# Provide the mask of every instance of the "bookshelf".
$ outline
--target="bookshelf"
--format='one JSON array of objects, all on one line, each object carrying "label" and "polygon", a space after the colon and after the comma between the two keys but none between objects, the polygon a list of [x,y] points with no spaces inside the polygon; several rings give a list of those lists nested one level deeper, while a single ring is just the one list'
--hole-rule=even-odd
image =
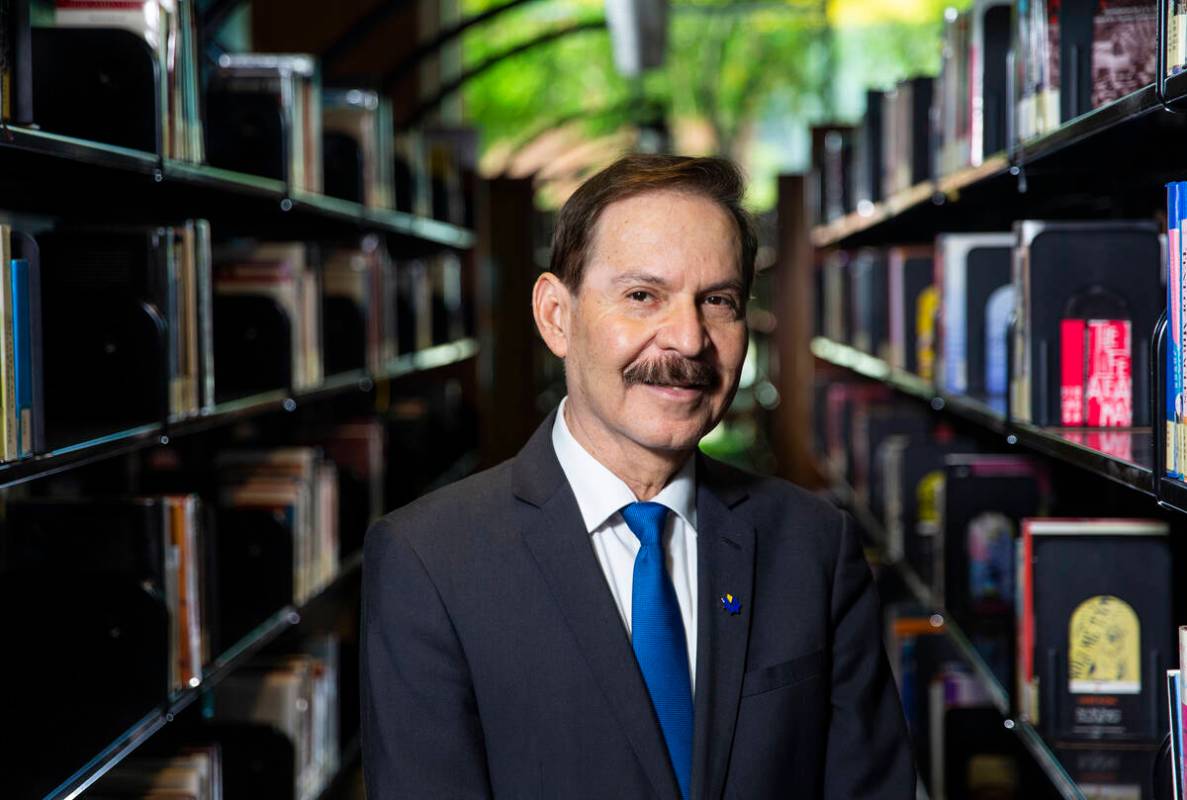
[{"label": "bookshelf", "polygon": [[[232,216],[231,211],[248,215],[254,225],[270,229],[282,222],[291,230],[311,230],[320,235],[347,234],[367,231],[388,234],[403,251],[421,252],[441,246],[465,251],[474,245],[474,232],[458,226],[398,211],[373,208],[338,198],[289,190],[285,182],[208,166],[166,159],[154,154],[27,128],[8,126],[0,127],[0,168],[5,171],[7,181],[21,188],[21,193],[6,197],[5,209],[60,213],[70,195],[89,204],[96,197],[118,193],[123,208],[152,209],[158,215],[173,213],[195,217]],[[72,190],[65,198],[51,179],[56,176],[68,176]],[[35,187],[49,183],[41,192]]]},{"label": "bookshelf", "polygon": [[[1187,161],[1172,144],[1187,134],[1187,74],[1181,73],[1152,82],[1035,137],[1012,143],[973,166],[922,181],[873,202],[862,201],[859,186],[873,156],[859,163],[860,136],[844,139],[844,156],[813,158],[821,172],[803,180],[810,190],[796,183],[781,184],[780,202],[791,211],[781,222],[781,267],[790,290],[781,307],[781,324],[791,327],[780,370],[797,379],[786,387],[782,402],[792,409],[824,403],[830,381],[855,385],[854,396],[796,419],[796,437],[811,442],[823,419],[844,419],[827,437],[854,435],[854,414],[841,406],[849,402],[909,419],[922,416],[974,450],[1027,456],[1061,482],[1070,517],[1078,504],[1106,517],[1110,511],[1093,506],[1092,487],[1122,511],[1116,515],[1165,520],[1171,532],[1171,564],[1180,564],[1187,500],[1187,482],[1166,477],[1165,324],[1144,316],[1132,327],[1133,379],[1149,383],[1149,398],[1134,397],[1135,426],[1122,428],[1049,428],[1018,420],[1005,397],[947,391],[943,374],[926,378],[898,366],[914,360],[903,355],[903,326],[920,336],[944,336],[910,316],[916,309],[900,304],[887,322],[887,306],[871,313],[863,304],[868,296],[886,303],[887,284],[857,277],[863,248],[876,249],[875,264],[901,280],[891,291],[918,298],[916,284],[906,284],[904,263],[914,246],[935,244],[937,235],[1010,231],[1016,221],[1161,220],[1167,211],[1164,184],[1187,177]],[[825,461],[814,459],[819,478],[876,541],[871,561],[880,562],[896,593],[917,603],[924,625],[928,610],[1020,747],[1019,765],[1042,771],[1056,796],[1071,800],[1094,796],[1086,741],[1044,739],[1050,728],[1021,718],[1025,708],[994,657],[1002,654],[979,638],[1000,633],[1011,646],[1017,633],[1012,622],[990,632],[979,618],[955,618],[932,591],[927,566],[911,567],[899,541],[888,545],[883,521]],[[1110,747],[1133,772],[1117,769],[1147,797],[1163,778],[1150,779],[1155,756],[1143,736]],[[872,443],[852,484],[868,492],[879,515],[888,499],[875,493],[876,465]],[[897,428],[869,411],[870,442],[896,437],[922,443],[928,435]],[[1154,76],[1165,76],[1166,24],[1161,18],[1155,50],[1159,60]],[[842,210],[836,202],[839,170],[854,177]],[[801,318],[838,313],[843,323],[815,328]],[[1182,584],[1176,580],[1166,606],[1182,617]],[[1007,376],[1014,377],[1013,327],[1007,330]],[[952,546],[951,534],[941,521],[939,549]],[[823,201],[828,219],[814,216],[814,200]],[[1113,275],[1125,275],[1126,264],[1106,262]],[[959,615],[963,606],[949,589],[948,600]],[[822,300],[813,312],[809,307],[815,290]],[[919,474],[910,471],[899,480],[917,482]],[[932,555],[907,553],[927,564]],[[966,369],[980,378],[980,364]],[[911,491],[878,487],[879,492]],[[852,129],[865,132],[873,122]]]},{"label": "bookshelf", "polygon": [[[0,185],[4,190],[3,207],[9,214],[69,218],[87,214],[97,222],[190,217],[211,218],[221,231],[287,239],[337,241],[375,232],[385,237],[390,251],[401,259],[452,249],[468,260],[477,238],[472,230],[448,223],[317,194],[289,190],[283,182],[197,164],[168,160],[153,154],[27,128],[4,126],[0,128]],[[151,448],[222,433],[241,424],[307,411],[315,419],[334,402],[358,398],[365,404],[370,395],[399,396],[407,386],[429,384],[474,368],[480,349],[476,338],[465,337],[400,355],[376,371],[358,370],[329,375],[316,385],[301,391],[275,390],[221,402],[188,419],[169,418],[85,440],[0,465],[0,488],[8,488],[98,465],[102,467]],[[357,602],[362,552],[345,553],[331,583],[306,603],[282,606],[204,666],[201,679],[149,710],[69,775],[43,776],[56,784],[44,797],[62,800],[84,796],[103,776],[185,714],[193,717],[213,688],[289,632],[322,631],[332,626],[324,619]],[[356,734],[341,749],[338,775],[319,795],[333,798],[358,760],[360,748]],[[474,471],[480,459],[472,448],[436,476],[424,475],[428,486],[442,485]],[[409,453],[391,453],[393,458],[407,458]]]},{"label": "bookshelf", "polygon": [[[1021,447],[1070,464],[1141,492],[1157,504],[1154,483],[1155,436],[1152,428],[1099,429],[1044,428],[1010,419],[1004,404],[992,406],[984,400],[942,392],[931,382],[894,367],[879,359],[823,337],[817,337],[811,341],[811,353],[821,361],[889,386],[899,393],[925,402],[934,410],[960,418],[1002,438],[1004,445]],[[1090,446],[1092,434],[1107,436],[1111,449]]]},{"label": "bookshelf", "polygon": [[952,644],[987,694],[993,706],[1001,716],[1003,727],[1011,732],[1046,777],[1055,793],[1063,800],[1086,800],[1086,795],[1068,773],[1052,746],[1032,725],[1014,715],[1010,692],[993,671],[954,616],[934,602],[931,591],[907,562],[888,558],[881,546],[887,539],[886,531],[871,510],[862,504],[855,491],[840,478],[833,476],[830,490],[842,506],[846,507],[879,544],[872,560],[884,569],[891,571],[920,605],[933,611],[932,622]]}]

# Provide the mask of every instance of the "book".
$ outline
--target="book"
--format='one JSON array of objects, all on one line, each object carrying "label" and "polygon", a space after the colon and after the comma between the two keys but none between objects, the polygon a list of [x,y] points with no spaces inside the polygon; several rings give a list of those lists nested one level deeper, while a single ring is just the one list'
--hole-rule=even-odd
[{"label": "book", "polygon": [[1185,465],[1183,441],[1184,421],[1185,374],[1184,357],[1185,327],[1187,323],[1187,295],[1184,291],[1184,268],[1182,226],[1187,214],[1187,184],[1180,182],[1167,183],[1167,242],[1166,255],[1167,271],[1166,304],[1166,359],[1164,379],[1166,434],[1166,471],[1173,477],[1183,478]]},{"label": "book", "polygon": [[294,749],[292,791],[296,800],[312,800],[324,790],[338,768],[338,666],[337,643],[327,637],[320,637],[308,646],[309,652],[260,659],[228,676],[215,688],[213,702],[214,716],[217,721],[263,724],[276,730],[290,742]]},{"label": "book", "polygon": [[211,75],[206,104],[207,112],[206,141],[207,159],[212,165],[284,181],[290,190],[321,194],[323,184],[322,139],[322,109],[320,71],[316,57],[304,54],[224,53],[219,56],[217,66]]},{"label": "book", "polygon": [[[1146,345],[1166,300],[1161,281],[1162,248],[1156,227],[1151,223],[1116,221],[1051,223],[1026,221],[1015,224],[1018,239],[1014,254],[1014,281],[1016,296],[1013,362],[1011,373],[1011,398],[1014,418],[1039,425],[1131,426],[1149,424],[1149,351]],[[1115,269],[1116,263],[1129,265],[1122,276]]]},{"label": "book", "polygon": [[199,684],[204,664],[211,656],[202,635],[207,606],[202,595],[205,537],[198,511],[200,501],[193,494],[134,498],[36,498],[10,502],[7,508],[9,543],[5,559],[25,570],[54,571],[61,577],[98,579],[110,585],[129,582],[150,587],[163,601],[168,627],[168,692],[175,692]]},{"label": "book", "polygon": [[885,359],[888,355],[889,333],[887,316],[888,294],[886,265],[881,252],[872,248],[864,248],[856,252],[849,266],[851,273],[851,311],[849,316],[852,321],[851,343],[853,347],[865,353]]},{"label": "book", "polygon": [[943,533],[938,543],[933,588],[936,596],[943,599],[944,607],[974,633],[981,627],[995,631],[1013,618],[1015,583],[1015,541],[1019,535],[1021,520],[1041,514],[1051,493],[1049,478],[1041,463],[1019,456],[953,454],[946,457],[943,496]]},{"label": "book", "polygon": [[946,457],[953,454],[975,452],[973,445],[939,429],[935,435],[926,437],[893,436],[885,440],[881,448],[883,516],[887,537],[886,554],[893,561],[906,561],[925,584],[931,585],[934,544],[941,531],[943,487]]},{"label": "book", "polygon": [[[322,343],[322,309],[320,281],[321,273],[315,268],[316,254],[301,242],[251,243],[219,253],[215,270],[214,291],[216,299],[237,296],[248,296],[265,298],[274,302],[288,322],[290,331],[288,355],[291,387],[269,387],[301,390],[318,386],[324,378]],[[229,369],[232,354],[227,352]]]},{"label": "book", "polygon": [[884,126],[883,91],[870,89],[865,92],[865,113],[854,135],[854,163],[852,174],[855,185],[851,190],[856,210],[872,212],[872,205],[883,200],[883,150],[886,131]]},{"label": "book", "polygon": [[834,125],[812,126],[812,168],[816,176],[817,195],[815,204],[818,224],[825,224],[841,217],[853,209],[854,204],[850,194],[854,129],[849,126]]},{"label": "book", "polygon": [[891,365],[916,375],[919,371],[919,351],[918,327],[916,319],[920,303],[925,301],[921,296],[932,284],[934,274],[933,249],[925,246],[905,247],[890,247],[887,252],[889,303],[889,336],[888,361]]},{"label": "book", "polygon": [[[1091,108],[1099,107],[1143,88],[1154,81],[1158,29],[1156,3],[1149,0],[1098,0],[1092,19],[1091,65]],[[1168,16],[1168,39],[1172,27]]]},{"label": "book", "polygon": [[223,509],[265,512],[280,520],[292,543],[290,568],[292,594],[282,602],[303,603],[322,590],[336,575],[339,557],[338,538],[339,504],[336,466],[316,447],[287,447],[268,450],[230,450],[219,454],[216,460],[220,483],[219,504]]},{"label": "book", "polygon": [[979,166],[988,157],[1006,149],[1007,145],[1008,71],[1008,58],[1011,34],[1011,3],[998,0],[977,0],[970,11],[970,106],[968,166]]},{"label": "book", "polygon": [[393,208],[393,173],[394,165],[392,108],[389,100],[376,91],[357,88],[328,88],[323,91],[324,173],[323,183],[326,194],[351,200],[376,208]]},{"label": "book", "polygon": [[936,378],[939,344],[939,327],[941,300],[939,288],[934,282],[918,294],[915,311],[916,347],[916,364],[919,377],[933,382]]},{"label": "book", "polygon": [[1171,563],[1165,522],[1133,519],[1027,519],[1023,524],[1021,555],[1022,567],[1017,650],[1020,712],[1045,734],[1066,739],[1102,739],[1157,740],[1167,729],[1164,675],[1175,647],[1171,634]]},{"label": "book", "polygon": [[[35,60],[32,83],[36,121],[49,130],[159,153],[163,157],[198,163],[204,158],[198,79],[195,0],[52,0],[51,12],[35,16]],[[104,76],[71,81],[68,74],[75,58],[93,63],[98,55]],[[148,126],[129,124],[127,117],[147,120]],[[143,118],[142,108],[153,109],[153,119]],[[139,50],[129,44],[137,40],[144,44]],[[147,55],[147,64],[136,63]]]},{"label": "book", "polygon": [[1166,71],[1169,76],[1182,71],[1187,62],[1187,3],[1182,0],[1164,0],[1167,4]]},{"label": "book", "polygon": [[1014,237],[1008,233],[983,234],[942,234],[936,238],[936,281],[941,293],[940,333],[943,363],[941,385],[944,390],[956,394],[983,395],[985,391],[986,338],[988,306],[994,292],[1011,281],[1011,256]]},{"label": "book", "polygon": [[148,756],[135,754],[123,760],[106,773],[87,795],[96,798],[140,798],[144,800],[222,800],[221,750],[216,747],[187,749],[178,754],[170,756]]}]

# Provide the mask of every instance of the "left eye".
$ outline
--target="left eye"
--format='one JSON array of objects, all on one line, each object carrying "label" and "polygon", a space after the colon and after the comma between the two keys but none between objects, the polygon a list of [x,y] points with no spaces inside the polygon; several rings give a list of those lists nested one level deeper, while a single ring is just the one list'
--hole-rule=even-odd
[{"label": "left eye", "polygon": [[632,300],[640,302],[645,302],[650,299],[650,295],[647,291],[637,290],[629,293],[628,297]]},{"label": "left eye", "polygon": [[736,304],[733,299],[727,296],[714,295],[706,298],[706,302],[711,305],[726,306],[732,308],[736,307]]}]

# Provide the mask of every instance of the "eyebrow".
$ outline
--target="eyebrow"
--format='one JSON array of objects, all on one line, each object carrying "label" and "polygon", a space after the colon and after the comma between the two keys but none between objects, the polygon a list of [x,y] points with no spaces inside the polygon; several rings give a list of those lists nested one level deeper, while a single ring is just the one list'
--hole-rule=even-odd
[{"label": "eyebrow", "polygon": [[638,271],[633,271],[619,274],[613,279],[613,283],[617,285],[622,285],[634,283],[640,283],[653,285],[661,287],[667,287],[668,281],[664,278],[654,274]]},{"label": "eyebrow", "polygon": [[[638,283],[652,285],[665,289],[668,285],[668,280],[655,274],[638,271],[630,271],[616,276],[613,280],[614,285],[624,285]],[[700,294],[704,294],[730,290],[742,295],[742,282],[736,279],[728,279],[700,289]]]}]

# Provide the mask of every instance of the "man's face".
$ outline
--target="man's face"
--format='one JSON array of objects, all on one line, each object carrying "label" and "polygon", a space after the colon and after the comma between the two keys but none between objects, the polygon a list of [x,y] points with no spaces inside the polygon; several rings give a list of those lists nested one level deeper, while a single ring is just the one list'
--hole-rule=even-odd
[{"label": "man's face", "polygon": [[599,428],[591,433],[655,450],[688,450],[721,419],[735,392],[748,342],[737,229],[730,215],[713,201],[697,194],[666,190],[646,193],[618,201],[605,208],[593,232],[581,286],[572,299],[565,362],[569,403],[582,422]]}]

